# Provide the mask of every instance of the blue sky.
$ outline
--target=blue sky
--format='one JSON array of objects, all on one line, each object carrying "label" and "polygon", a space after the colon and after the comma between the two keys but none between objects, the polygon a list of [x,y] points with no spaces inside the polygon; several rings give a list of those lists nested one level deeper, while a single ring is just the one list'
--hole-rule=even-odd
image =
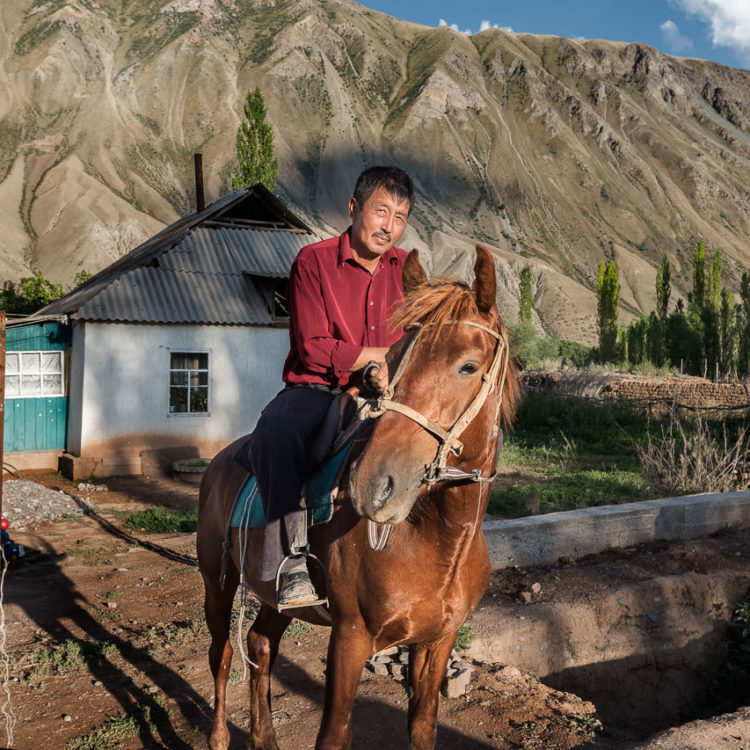
[{"label": "blue sky", "polygon": [[398,18],[430,26],[449,25],[463,32],[477,33],[484,26],[496,26],[520,33],[552,34],[573,38],[596,38],[629,42],[643,42],[670,54],[708,59],[734,67],[750,68],[750,0],[616,0],[463,0],[457,3],[440,0],[359,0],[364,6]]}]

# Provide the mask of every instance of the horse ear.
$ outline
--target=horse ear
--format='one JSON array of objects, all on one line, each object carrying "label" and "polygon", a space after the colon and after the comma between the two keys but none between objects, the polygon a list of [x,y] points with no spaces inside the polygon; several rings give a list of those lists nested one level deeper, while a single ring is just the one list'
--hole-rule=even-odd
[{"label": "horse ear", "polygon": [[495,266],[493,257],[489,250],[481,244],[476,244],[476,260],[474,268],[475,278],[473,286],[478,307],[481,312],[487,313],[496,307],[496,285]]},{"label": "horse ear", "polygon": [[418,249],[413,249],[407,256],[404,264],[402,277],[403,279],[403,287],[404,293],[408,293],[414,290],[418,286],[428,280],[427,276],[419,260]]}]

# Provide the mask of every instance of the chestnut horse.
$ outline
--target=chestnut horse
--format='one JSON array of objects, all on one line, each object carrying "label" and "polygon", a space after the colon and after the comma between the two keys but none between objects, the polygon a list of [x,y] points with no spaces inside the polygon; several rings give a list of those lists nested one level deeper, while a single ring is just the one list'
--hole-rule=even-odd
[{"label": "chestnut horse", "polygon": [[[220,586],[223,544],[235,496],[247,475],[232,459],[237,443],[221,451],[206,470],[201,486],[197,543],[199,563],[205,586],[205,613],[211,636],[209,659],[215,687],[215,710],[209,742],[210,750],[227,750],[229,738],[226,722],[226,686],[233,651],[229,638],[231,610],[243,563],[246,583],[263,602],[247,638],[250,679],[251,734],[247,745],[254,750],[278,750],[271,716],[270,673],[282,635],[293,617],[316,624],[330,625],[324,708],[315,750],[340,750],[351,747],[353,702],[365,662],[373,653],[398,644],[409,644],[408,732],[411,750],[434,748],[439,691],[458,630],[481,597],[490,576],[489,556],[481,528],[502,433],[499,422],[511,422],[519,393],[516,371],[509,356],[507,332],[497,311],[495,268],[490,252],[478,245],[473,287],[447,279],[427,280],[415,250],[407,258],[404,269],[405,302],[393,321],[408,332],[387,354],[391,384],[372,412],[374,426],[364,448],[348,467],[348,492],[339,492],[332,520],[309,529],[310,550],[323,562],[329,613],[318,607],[276,611],[274,583],[259,580],[261,529],[248,530],[247,559],[241,562],[238,530],[233,528],[224,585]],[[385,549],[374,549],[368,542],[368,522],[394,524]]]}]

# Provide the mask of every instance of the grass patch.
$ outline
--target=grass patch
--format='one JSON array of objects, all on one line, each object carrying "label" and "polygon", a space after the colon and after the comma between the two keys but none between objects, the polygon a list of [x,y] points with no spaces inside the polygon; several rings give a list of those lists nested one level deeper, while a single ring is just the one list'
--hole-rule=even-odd
[{"label": "grass patch", "polygon": [[315,630],[316,626],[310,623],[298,620],[293,620],[289,625],[284,633],[284,637],[298,637],[304,634],[309,633]]},{"label": "grass patch", "polygon": [[153,656],[168,648],[178,647],[208,637],[208,629],[203,617],[191,621],[175,622],[150,626],[147,632],[133,641],[132,645],[136,648],[145,648],[149,655]]},{"label": "grass patch", "polygon": [[197,523],[198,515],[197,510],[189,510],[177,512],[171,512],[157,506],[148,510],[129,513],[125,515],[125,526],[130,529],[152,533],[165,533],[178,531],[183,532],[193,532],[197,530]]},{"label": "grass patch", "polygon": [[508,432],[498,463],[501,485],[492,490],[488,510],[492,514],[507,517],[527,516],[532,504],[530,496],[539,495],[539,513],[562,511],[712,491],[726,491],[745,487],[750,481],[750,474],[744,470],[750,446],[745,418],[682,416],[675,412],[659,417],[648,417],[626,403],[595,401],[580,397],[532,393],[522,402],[514,430]]},{"label": "grass patch", "polygon": [[513,517],[527,515],[526,500],[529,495],[538,493],[540,513],[645,500],[654,497],[643,477],[635,445],[645,441],[648,430],[647,420],[630,409],[615,403],[600,403],[582,398],[554,396],[543,393],[531,393],[524,400],[519,410],[515,429],[508,432],[498,464],[499,472],[505,476],[504,487],[492,490],[488,511],[498,516]]},{"label": "grass patch", "polygon": [[156,734],[159,726],[165,723],[169,717],[169,713],[160,695],[148,699],[129,714],[110,717],[102,726],[83,736],[72,740],[65,746],[65,750],[118,750],[135,735]]},{"label": "grass patch", "polygon": [[63,675],[88,669],[100,665],[111,656],[118,652],[115,644],[67,639],[65,641],[52,647],[35,649],[31,656],[31,667],[24,677],[23,681],[28,684],[38,684],[48,677]]},{"label": "grass patch", "polygon": [[475,638],[475,636],[472,625],[464,625],[459,628],[454,646],[454,649],[459,652],[467,650]]}]

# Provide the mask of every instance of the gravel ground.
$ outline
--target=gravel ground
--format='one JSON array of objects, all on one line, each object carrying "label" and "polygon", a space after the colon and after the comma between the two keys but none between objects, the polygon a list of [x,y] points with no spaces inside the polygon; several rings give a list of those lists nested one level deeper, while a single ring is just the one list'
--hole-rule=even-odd
[{"label": "gravel ground", "polygon": [[[69,515],[83,515],[83,505],[90,507],[94,506],[89,498],[77,499],[60,490],[54,490],[32,481],[24,479],[17,480],[5,480],[2,485],[3,515],[10,523],[9,531],[12,535],[13,531],[27,531],[42,522],[54,520]],[[78,487],[85,495],[104,485],[88,485],[83,483]]]}]

